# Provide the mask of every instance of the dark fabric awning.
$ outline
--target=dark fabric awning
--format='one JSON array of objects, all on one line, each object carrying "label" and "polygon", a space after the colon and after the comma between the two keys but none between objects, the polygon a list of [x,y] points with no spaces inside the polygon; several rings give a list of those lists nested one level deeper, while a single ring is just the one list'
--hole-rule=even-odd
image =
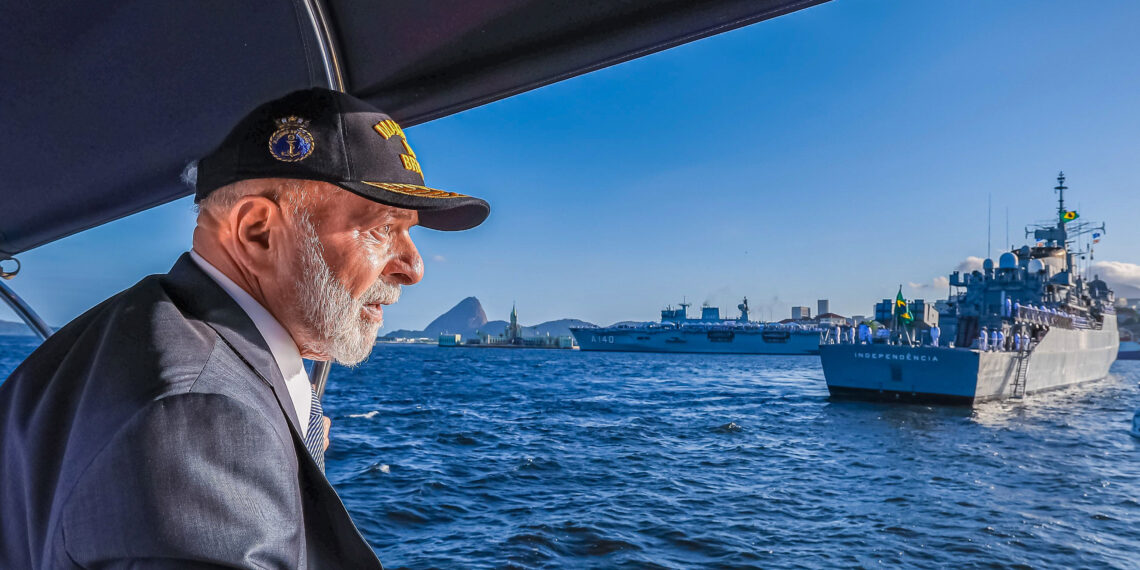
[{"label": "dark fabric awning", "polygon": [[[6,2],[0,9],[0,78],[0,125],[0,254],[12,255],[79,231],[185,196],[189,192],[178,180],[183,166],[216,145],[234,121],[258,103],[297,88],[328,84],[319,34],[311,16],[314,0],[160,2],[133,0],[107,3],[43,0],[36,2]],[[495,0],[420,0],[413,2],[330,0],[323,7],[347,91],[373,102],[407,127],[607,66],[827,1],[823,0]]]}]

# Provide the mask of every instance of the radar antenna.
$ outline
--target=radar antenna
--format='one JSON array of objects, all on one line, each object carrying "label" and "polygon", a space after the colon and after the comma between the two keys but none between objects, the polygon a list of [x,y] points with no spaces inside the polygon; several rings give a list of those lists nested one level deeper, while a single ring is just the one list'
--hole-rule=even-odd
[{"label": "radar antenna", "polygon": [[1058,195],[1058,208],[1056,217],[1049,222],[1040,222],[1026,228],[1026,237],[1032,236],[1038,243],[1039,247],[1064,250],[1066,270],[1073,270],[1073,256],[1091,255],[1091,244],[1083,251],[1076,251],[1081,248],[1078,240],[1081,236],[1095,232],[1103,235],[1106,231],[1104,223],[1091,222],[1087,220],[1066,219],[1067,211],[1064,200],[1064,191],[1069,188],[1065,185],[1066,177],[1062,170],[1057,177],[1057,185],[1053,188]]}]

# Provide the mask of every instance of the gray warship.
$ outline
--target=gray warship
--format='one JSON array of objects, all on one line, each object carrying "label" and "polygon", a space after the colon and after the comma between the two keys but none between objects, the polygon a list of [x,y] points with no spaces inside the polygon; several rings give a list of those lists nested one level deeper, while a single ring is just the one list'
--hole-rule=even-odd
[{"label": "gray warship", "polygon": [[833,397],[963,404],[1016,397],[1105,378],[1117,355],[1119,343],[1113,293],[1102,279],[1081,277],[1073,257],[1091,255],[1091,250],[1073,251],[1080,235],[1105,232],[1103,225],[1075,221],[1079,214],[1066,209],[1064,201],[1064,173],[1058,175],[1058,204],[1056,222],[1027,227],[1026,236],[1032,235],[1037,243],[1002,253],[996,267],[991,259],[985,260],[982,270],[963,274],[957,271],[950,275],[951,294],[938,311],[941,340],[931,342],[897,326],[886,343],[864,342],[853,335],[829,335],[820,352],[826,383]]},{"label": "gray warship", "polygon": [[661,323],[643,323],[598,327],[570,328],[581,350],[588,351],[658,352],[675,353],[787,354],[814,355],[820,353],[821,329],[813,324],[753,322],[749,320],[749,305],[746,297],[738,307],[741,316],[736,319],[722,319],[719,307],[702,307],[701,318],[689,319],[688,314],[689,303],[680,303],[679,308],[667,307],[661,311]]}]

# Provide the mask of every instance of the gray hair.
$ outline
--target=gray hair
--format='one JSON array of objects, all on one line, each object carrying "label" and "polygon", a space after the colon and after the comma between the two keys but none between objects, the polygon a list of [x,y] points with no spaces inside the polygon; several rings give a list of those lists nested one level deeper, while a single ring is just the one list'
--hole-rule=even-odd
[{"label": "gray hair", "polygon": [[204,212],[223,213],[230,211],[243,198],[249,196],[264,196],[289,207],[292,214],[299,219],[309,220],[309,213],[304,206],[308,198],[320,196],[322,193],[311,191],[311,181],[290,179],[286,180],[254,179],[239,181],[216,189],[196,204],[196,210],[199,215]]}]

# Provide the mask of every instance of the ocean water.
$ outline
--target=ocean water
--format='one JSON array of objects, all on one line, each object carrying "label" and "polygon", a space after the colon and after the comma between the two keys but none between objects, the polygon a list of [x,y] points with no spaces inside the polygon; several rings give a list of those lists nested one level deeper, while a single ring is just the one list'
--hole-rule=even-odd
[{"label": "ocean water", "polygon": [[[1116,362],[1108,379],[1076,388],[968,408],[830,401],[817,357],[633,354],[380,345],[368,362],[354,369],[334,368],[324,406],[334,423],[327,472],[362,531],[388,568],[719,568],[950,567],[1140,568],[1140,441],[1128,434],[1133,411],[1140,406],[1140,361]],[[6,375],[36,343],[0,339],[0,373]]]}]

